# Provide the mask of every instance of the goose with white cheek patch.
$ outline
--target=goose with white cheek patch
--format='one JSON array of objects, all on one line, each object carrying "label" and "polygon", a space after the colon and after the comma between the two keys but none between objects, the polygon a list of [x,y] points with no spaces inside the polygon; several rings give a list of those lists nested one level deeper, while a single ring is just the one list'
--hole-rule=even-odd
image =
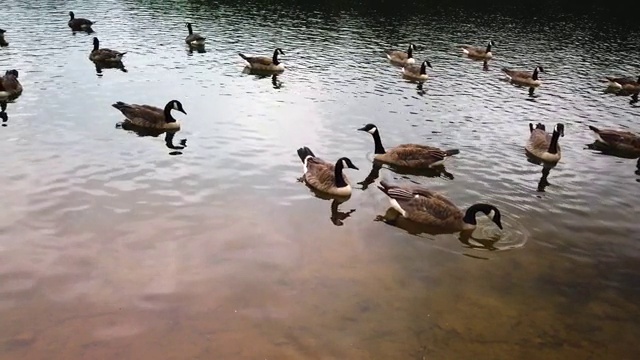
[{"label": "goose with white cheek patch", "polygon": [[432,67],[429,61],[425,60],[419,66],[415,65],[407,65],[402,68],[403,77],[413,80],[424,81],[428,79],[428,76],[426,72],[426,67]]},{"label": "goose with white cheek patch", "polygon": [[564,125],[561,123],[556,124],[552,134],[545,131],[544,125],[539,124],[534,128],[530,122],[529,126],[530,132],[530,136],[524,149],[531,155],[538,159],[548,163],[557,163],[561,158],[561,150],[558,143],[560,136],[564,137]]},{"label": "goose with white cheek patch", "polygon": [[303,179],[307,185],[320,192],[335,196],[344,197],[350,196],[352,192],[352,188],[348,179],[343,173],[344,168],[359,170],[352,162],[349,158],[343,157],[337,160],[335,165],[319,158],[315,156],[313,152],[307,147],[301,147],[297,152],[303,164],[303,170],[304,172]]},{"label": "goose with white cheek patch", "polygon": [[489,60],[493,58],[492,50],[492,46],[496,45],[492,40],[487,43],[486,48],[478,47],[467,45],[463,45],[461,48],[462,52],[470,58],[478,60]]},{"label": "goose with white cheek patch", "polygon": [[75,12],[71,11],[69,13],[70,19],[68,22],[68,26],[74,31],[87,31],[91,32],[92,28],[91,28],[94,23],[94,22],[84,18],[76,18],[74,13]]},{"label": "goose with white cheek patch", "polygon": [[279,60],[278,55],[285,55],[281,48],[276,48],[273,53],[273,57],[261,56],[247,56],[239,52],[240,57],[245,60],[246,66],[253,70],[264,71],[270,71],[277,72],[284,71],[284,66]]},{"label": "goose with white cheek patch", "polygon": [[544,72],[543,66],[536,66],[533,72],[518,70],[514,70],[504,67],[501,69],[506,76],[509,81],[514,84],[531,87],[539,87],[542,83],[539,77],[539,73]]},{"label": "goose with white cheek patch", "polygon": [[186,115],[182,105],[178,100],[170,100],[163,109],[149,105],[128,104],[119,101],[111,106],[121,111],[126,118],[125,122],[129,123],[137,127],[153,129],[170,130],[180,130],[180,123],[172,116],[171,111],[174,110],[181,112]]},{"label": "goose with white cheek patch", "polygon": [[192,25],[191,23],[187,23],[186,26],[188,30],[188,34],[185,39],[185,42],[190,46],[196,47],[203,46],[204,46],[205,42],[205,37],[201,36],[200,34],[196,33],[193,32]]},{"label": "goose with white cheek patch", "polygon": [[609,149],[623,152],[640,154],[640,135],[628,131],[609,129],[599,129],[594,126],[588,125],[589,129],[593,132],[598,143]]},{"label": "goose with white cheek patch", "polygon": [[453,203],[443,195],[420,186],[400,186],[390,184],[382,180],[378,188],[389,197],[390,205],[403,217],[417,223],[444,230],[453,233],[463,231],[472,231],[477,227],[476,214],[482,213],[489,217],[501,230],[502,228],[500,211],[493,205],[478,203],[471,206],[464,213]]},{"label": "goose with white cheek patch", "polygon": [[458,154],[459,150],[455,149],[447,150],[442,150],[436,147],[416,144],[402,144],[387,150],[383,147],[377,126],[373,124],[368,124],[358,130],[370,133],[374,140],[374,160],[396,167],[412,169],[428,169],[439,166],[442,166],[448,157]]},{"label": "goose with white cheek patch", "polygon": [[416,63],[413,57],[413,51],[418,49],[414,44],[410,44],[406,52],[398,50],[386,50],[384,51],[388,59],[393,63],[400,65],[407,65]]}]

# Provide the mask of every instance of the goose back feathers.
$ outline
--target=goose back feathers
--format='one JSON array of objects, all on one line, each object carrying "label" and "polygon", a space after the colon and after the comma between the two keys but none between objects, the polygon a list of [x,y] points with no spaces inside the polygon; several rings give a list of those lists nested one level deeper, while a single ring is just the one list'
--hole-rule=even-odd
[{"label": "goose back feathers", "polygon": [[247,56],[242,53],[238,53],[240,57],[245,60],[246,66],[254,70],[271,71],[284,71],[284,65],[279,61],[278,54],[285,55],[281,48],[276,48],[273,53],[272,57],[262,56]]},{"label": "goose back feathers", "polygon": [[317,157],[308,147],[303,147],[297,150],[298,155],[303,163],[303,168],[304,172],[303,179],[307,185],[316,190],[333,196],[346,197],[351,195],[352,189],[349,181],[343,173],[344,168],[358,169],[349,158],[343,157],[337,160],[335,165]]},{"label": "goose back feathers", "polygon": [[194,33],[192,29],[192,24],[187,22],[186,26],[188,30],[188,34],[185,40],[186,43],[191,46],[201,46],[205,44],[205,37],[204,37],[198,33]]},{"label": "goose back feathers", "polygon": [[474,59],[483,60],[485,59],[488,60],[492,59],[493,57],[491,50],[494,45],[494,41],[490,40],[485,48],[472,46],[468,45],[463,45],[461,48],[463,53],[469,57]]},{"label": "goose back feathers", "polygon": [[94,23],[94,22],[84,18],[76,18],[73,11],[69,12],[70,19],[68,22],[68,26],[74,31],[89,31]]},{"label": "goose back feathers", "polygon": [[402,70],[403,76],[409,79],[416,80],[427,80],[428,76],[426,72],[426,68],[427,66],[431,68],[431,64],[428,60],[424,60],[420,65],[405,65]]},{"label": "goose back feathers", "polygon": [[0,77],[0,99],[4,99],[8,98],[11,99],[17,97],[22,94],[23,88],[18,79],[19,75],[18,71],[14,69],[5,72],[4,76]]},{"label": "goose back feathers", "polygon": [[384,51],[387,57],[391,62],[396,63],[400,65],[414,64],[415,60],[413,57],[413,51],[418,49],[414,44],[410,44],[406,52],[398,50],[386,50]]},{"label": "goose back feathers", "polygon": [[126,119],[125,121],[133,125],[144,128],[171,130],[176,130],[180,129],[180,123],[172,116],[171,111],[174,110],[181,112],[186,115],[181,103],[176,100],[170,100],[163,109],[154,106],[148,105],[128,104],[120,101],[111,105],[115,108],[122,112]]},{"label": "goose back feathers", "polygon": [[605,147],[611,150],[634,154],[640,154],[640,136],[628,131],[609,129],[599,129],[594,126],[588,125],[589,129],[595,133],[596,141]]},{"label": "goose back feathers", "polygon": [[89,59],[95,63],[117,63],[122,61],[122,57],[127,53],[125,52],[121,52],[105,48],[99,48],[99,41],[97,37],[93,37],[93,49],[89,55]]},{"label": "goose back feathers", "polygon": [[544,71],[543,66],[536,66],[533,72],[524,71],[520,70],[514,70],[504,67],[501,69],[511,83],[532,87],[537,87],[542,83],[539,77],[539,73]]},{"label": "goose back feathers", "polygon": [[561,158],[561,150],[558,143],[559,137],[564,136],[564,125],[560,123],[557,123],[552,134],[547,133],[543,124],[539,124],[534,128],[532,124],[529,124],[530,136],[524,149],[531,155],[538,159],[548,163],[557,163]]}]

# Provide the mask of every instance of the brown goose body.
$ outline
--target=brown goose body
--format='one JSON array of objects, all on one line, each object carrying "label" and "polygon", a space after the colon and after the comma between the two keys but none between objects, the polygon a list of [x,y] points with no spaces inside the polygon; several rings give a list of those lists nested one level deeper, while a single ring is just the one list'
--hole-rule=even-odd
[{"label": "brown goose body", "polygon": [[17,70],[13,69],[5,72],[4,76],[0,77],[0,99],[11,99],[16,98],[22,94],[23,88],[18,79],[19,73]]},{"label": "brown goose body", "polygon": [[89,56],[89,59],[95,63],[118,63],[122,62],[122,58],[127,52],[121,52],[105,48],[99,48],[99,41],[97,37],[94,37],[93,42],[94,47]]},{"label": "brown goose body", "polygon": [[413,51],[416,50],[416,46],[414,44],[410,44],[406,52],[399,50],[393,50],[389,49],[384,51],[388,59],[392,62],[401,65],[407,65],[414,64],[415,60],[413,57]]},{"label": "brown goose body", "polygon": [[462,211],[452,202],[443,195],[420,186],[403,186],[393,185],[383,180],[380,183],[379,189],[389,197],[390,205],[403,217],[418,223],[450,232],[471,231],[475,229],[477,225],[476,218],[476,213],[481,212],[490,217],[493,222],[502,230],[500,211],[494,206],[486,204],[475,204],[468,208],[466,212]]},{"label": "brown goose body", "polygon": [[494,41],[490,41],[485,48],[472,46],[470,45],[465,45],[461,46],[462,52],[470,58],[481,60],[489,60],[493,58],[493,54],[492,54],[491,50],[494,45]]},{"label": "brown goose body", "polygon": [[111,105],[120,111],[126,118],[125,122],[143,128],[170,130],[176,130],[180,129],[180,124],[171,114],[171,110],[179,111],[186,114],[180,102],[176,100],[170,100],[163,109],[154,106],[148,105],[128,104],[120,101]]},{"label": "brown goose body", "polygon": [[626,85],[632,85],[640,83],[640,76],[636,77],[638,78],[630,77],[605,77],[605,78],[608,82],[608,87],[611,88],[617,89],[621,89]]},{"label": "brown goose body", "polygon": [[349,180],[343,173],[344,168],[358,169],[349,159],[344,157],[339,159],[335,165],[317,157],[314,154],[308,147],[304,147],[297,150],[300,159],[303,163],[303,170],[304,172],[303,179],[307,185],[316,190],[329,195],[341,197],[347,197],[351,195],[352,189]]},{"label": "brown goose body", "polygon": [[600,129],[593,126],[589,125],[589,129],[593,131],[596,136],[596,141],[608,148],[612,150],[634,154],[640,154],[640,136],[628,131],[609,129]]},{"label": "brown goose body", "polygon": [[419,65],[405,65],[402,69],[403,76],[408,79],[420,81],[428,80],[428,75],[426,72],[426,67],[432,67],[429,61],[425,60]]},{"label": "brown goose body", "polygon": [[191,46],[203,46],[205,43],[205,37],[204,37],[198,33],[194,33],[192,29],[192,25],[191,23],[187,23],[186,25],[188,30],[188,34],[185,40],[186,43]]},{"label": "brown goose body", "polygon": [[74,13],[71,10],[69,13],[70,19],[68,22],[68,26],[74,31],[87,31],[92,30],[91,28],[94,23],[94,22],[84,18],[76,18]]},{"label": "brown goose body", "polygon": [[442,165],[448,157],[459,153],[458,149],[447,150],[443,150],[439,148],[425,145],[413,144],[402,144],[389,149],[384,148],[381,141],[378,128],[373,124],[368,124],[357,130],[367,132],[371,134],[374,140],[374,159],[381,163],[401,168],[418,169],[428,169]]},{"label": "brown goose body", "polygon": [[503,73],[505,73],[510,82],[515,84],[532,87],[536,87],[540,86],[542,82],[539,78],[539,72],[544,72],[544,70],[541,66],[537,66],[532,72],[519,70],[515,70],[507,68],[502,68]]},{"label": "brown goose body", "polygon": [[272,57],[262,56],[247,56],[239,52],[239,56],[246,62],[246,66],[253,70],[264,71],[270,71],[277,72],[284,71],[284,66],[279,60],[278,55],[280,54],[284,55],[284,52],[280,48],[276,48],[273,53]]},{"label": "brown goose body", "polygon": [[544,124],[539,124],[534,128],[532,124],[529,124],[530,132],[530,136],[524,149],[531,155],[540,160],[547,163],[557,163],[561,158],[561,150],[558,141],[560,136],[564,136],[564,125],[560,123],[556,125],[552,134],[546,132]]}]

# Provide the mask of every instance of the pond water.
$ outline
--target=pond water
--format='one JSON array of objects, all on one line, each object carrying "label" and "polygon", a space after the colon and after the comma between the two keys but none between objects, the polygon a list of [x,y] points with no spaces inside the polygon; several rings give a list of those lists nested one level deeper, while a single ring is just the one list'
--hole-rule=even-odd
[{"label": "pond water", "polygon": [[[594,6],[575,12],[542,2],[536,8],[409,3],[397,6],[353,2],[229,1],[97,1],[5,0],[0,21],[9,45],[0,49],[0,70],[18,69],[25,93],[8,104],[0,134],[2,201],[0,219],[0,359],[392,359],[572,359],[637,358],[640,329],[640,232],[636,160],[606,156],[585,147],[594,140],[587,125],[638,131],[638,108],[625,97],[603,93],[605,75],[638,75],[640,26]],[[355,130],[370,122],[378,126],[385,146],[413,142],[460,150],[443,172],[430,177],[396,173],[383,167],[378,177],[401,183],[416,182],[443,193],[462,208],[477,202],[493,203],[502,211],[504,230],[497,239],[490,221],[482,220],[474,236],[485,239],[462,244],[457,235],[422,234],[374,220],[389,208],[388,199],[371,182],[362,183],[372,170],[373,142],[370,135]],[[117,101],[162,106],[173,98],[181,101],[188,115],[176,114],[183,126],[173,141],[187,139],[184,150],[168,148],[162,135],[142,137],[115,127],[123,116],[110,105]],[[340,204],[315,197],[298,179],[303,169],[295,149],[308,145],[319,157],[332,161],[346,155],[361,169],[346,172],[356,189],[351,199]],[[565,123],[561,162],[543,178],[543,167],[528,162],[523,150],[531,122]],[[405,49],[410,41],[418,44],[417,59],[430,59],[429,80],[421,87],[404,79],[381,51],[387,48]],[[283,48],[286,71],[275,78],[245,74],[238,52],[270,55],[275,47]],[[126,72],[114,69],[97,70],[88,59],[94,35],[104,47],[125,51]],[[528,70],[543,65],[542,84],[533,95],[502,80],[502,66]],[[494,59],[488,67],[462,56],[458,44],[482,45],[495,40]],[[184,43],[186,21],[208,39],[204,52],[189,52]],[[95,21],[95,34],[72,33],[67,25],[69,11]]]}]

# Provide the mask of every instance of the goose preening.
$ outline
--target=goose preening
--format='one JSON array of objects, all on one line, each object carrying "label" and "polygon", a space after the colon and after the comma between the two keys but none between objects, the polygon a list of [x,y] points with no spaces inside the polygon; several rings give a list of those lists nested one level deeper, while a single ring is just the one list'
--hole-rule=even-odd
[{"label": "goose preening", "polygon": [[383,147],[378,128],[373,124],[368,124],[358,130],[370,133],[374,140],[374,159],[382,163],[402,168],[421,169],[428,169],[442,165],[448,157],[459,153],[458,149],[444,150],[430,146],[414,144],[402,144],[387,150]]},{"label": "goose preening", "polygon": [[92,25],[95,23],[85,18],[76,18],[74,12],[70,10],[69,14],[70,18],[68,25],[73,31],[85,31],[89,32],[92,31]]},{"label": "goose preening", "polygon": [[504,67],[503,66],[502,71],[506,76],[509,81],[514,84],[531,87],[536,87],[540,86],[542,82],[539,78],[539,73],[544,71],[543,66],[536,66],[533,72],[518,70],[514,70]]},{"label": "goose preening", "polygon": [[492,46],[496,46],[492,40],[487,43],[486,48],[472,46],[470,45],[465,45],[461,46],[462,52],[470,58],[481,60],[485,60],[483,59],[489,60],[493,58],[492,51],[491,53]]},{"label": "goose preening", "polygon": [[420,186],[402,186],[390,184],[382,180],[378,188],[389,197],[390,205],[403,217],[417,223],[444,230],[453,233],[463,231],[472,231],[477,227],[476,213],[482,213],[489,217],[501,230],[502,228],[500,211],[493,205],[479,203],[472,205],[463,213],[457,206],[443,195]]},{"label": "goose preening", "polygon": [[0,47],[4,47],[9,45],[7,41],[5,39],[4,35],[6,32],[6,30],[0,29]]},{"label": "goose preening", "polygon": [[606,150],[614,151],[631,154],[640,154],[640,136],[628,131],[609,129],[599,129],[594,126],[588,125],[589,129],[593,132],[596,138],[596,142],[599,148]]},{"label": "goose preening", "polygon": [[0,77],[0,99],[13,99],[18,97],[22,93],[23,89],[18,79],[19,75],[18,71],[14,69],[5,72],[4,76]]},{"label": "goose preening", "polygon": [[402,72],[403,76],[411,80],[424,81],[428,79],[428,76],[426,72],[426,66],[432,68],[431,64],[428,60],[424,60],[420,65],[406,65],[402,68]]},{"label": "goose preening", "polygon": [[640,75],[636,78],[627,76],[628,77],[605,77],[605,78],[608,83],[608,87],[614,89],[622,89],[624,85],[632,84],[636,84],[640,83]]},{"label": "goose preening", "polygon": [[122,57],[128,52],[121,52],[105,48],[99,48],[99,41],[97,37],[93,37],[93,49],[89,55],[89,59],[95,63],[119,63],[122,61]]},{"label": "goose preening", "polygon": [[417,49],[415,45],[411,43],[408,48],[406,52],[398,50],[386,50],[384,51],[388,59],[392,62],[401,65],[414,64],[415,60],[413,57],[413,51]]},{"label": "goose preening", "polygon": [[205,42],[205,37],[204,37],[197,33],[194,33],[192,29],[192,24],[187,22],[186,26],[188,30],[188,35],[186,36],[185,41],[188,45],[196,47],[200,46],[204,46]]},{"label": "goose preening", "polygon": [[359,170],[352,162],[349,158],[343,157],[337,160],[335,165],[330,163],[315,156],[313,152],[307,147],[302,147],[297,150],[298,155],[303,163],[303,169],[304,173],[302,179],[310,187],[320,192],[335,196],[344,197],[350,196],[352,192],[352,188],[348,179],[343,173],[344,168]]},{"label": "goose preening", "polygon": [[530,136],[525,148],[526,152],[534,157],[547,163],[557,163],[561,158],[561,150],[558,141],[560,136],[564,137],[564,125],[561,123],[556,124],[552,134],[547,133],[544,125],[539,123],[535,127],[530,122],[529,126],[530,132]]},{"label": "goose preening", "polygon": [[125,117],[125,122],[138,127],[155,129],[172,130],[176,130],[180,129],[180,123],[172,116],[171,111],[174,110],[181,112],[186,115],[182,105],[178,100],[170,100],[163,109],[153,106],[148,105],[128,104],[119,101],[111,106],[119,110],[120,110]]},{"label": "goose preening", "polygon": [[247,56],[239,52],[240,57],[245,60],[246,66],[253,70],[264,71],[284,71],[284,65],[278,60],[278,54],[285,55],[281,48],[276,48],[273,53],[272,57],[262,56]]}]

